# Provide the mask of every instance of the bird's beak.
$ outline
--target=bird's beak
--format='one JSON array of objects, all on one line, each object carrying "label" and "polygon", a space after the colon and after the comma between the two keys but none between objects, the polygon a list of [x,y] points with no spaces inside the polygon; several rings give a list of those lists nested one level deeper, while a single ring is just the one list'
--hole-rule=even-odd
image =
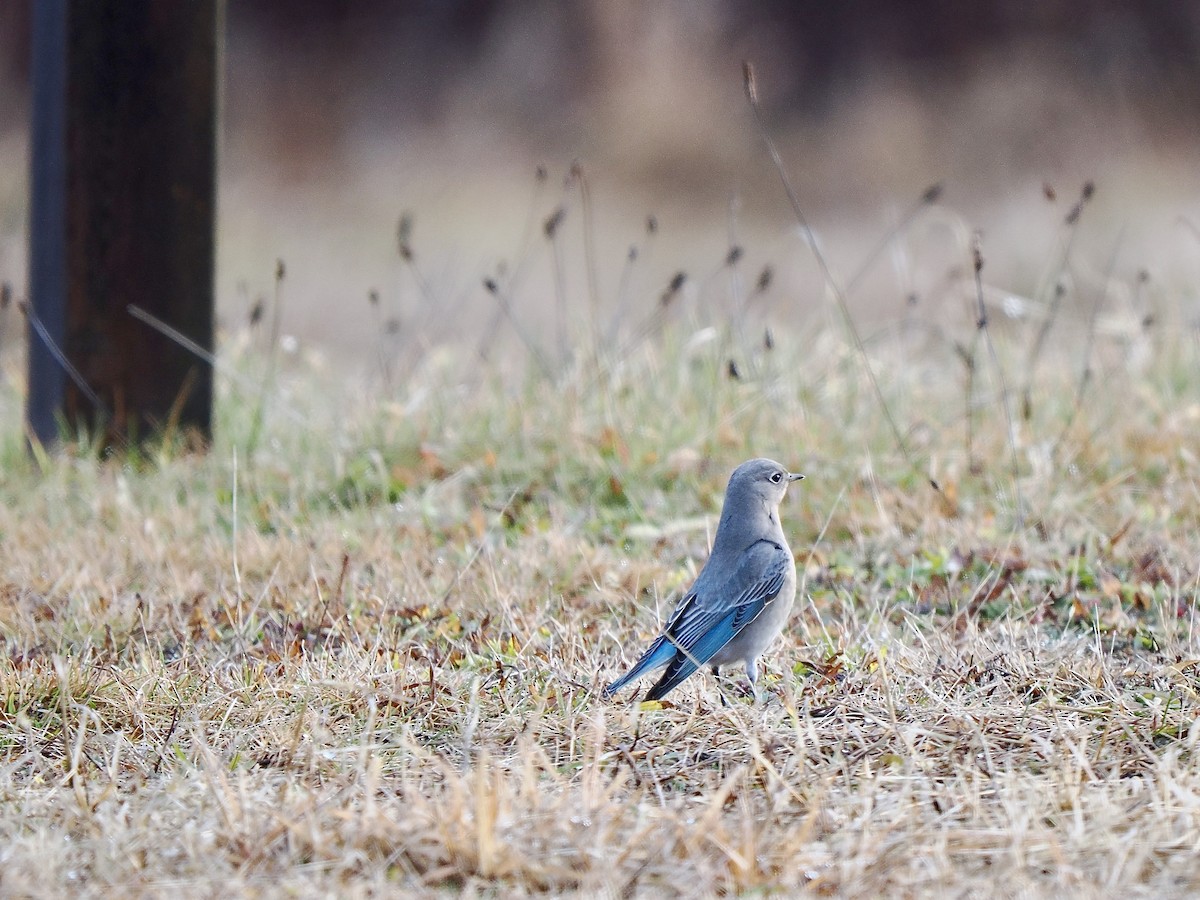
[{"label": "bird's beak", "polygon": [[802,474],[798,473],[788,473],[787,477],[790,482],[802,480],[806,477]]}]

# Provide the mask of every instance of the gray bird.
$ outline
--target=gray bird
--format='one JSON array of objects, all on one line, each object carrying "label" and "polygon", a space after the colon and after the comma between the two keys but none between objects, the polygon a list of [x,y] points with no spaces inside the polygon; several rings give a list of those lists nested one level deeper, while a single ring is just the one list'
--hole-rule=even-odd
[{"label": "gray bird", "polygon": [[665,666],[663,676],[647,693],[646,700],[659,700],[703,665],[710,665],[716,675],[720,666],[742,661],[757,697],[757,658],[782,630],[794,602],[796,583],[795,563],[779,521],[779,507],[789,483],[805,478],[768,459],[758,458],[739,465],[731,475],[710,557],[689,591],[678,602],[661,633],[626,674],[603,690],[606,699],[642,675]]}]

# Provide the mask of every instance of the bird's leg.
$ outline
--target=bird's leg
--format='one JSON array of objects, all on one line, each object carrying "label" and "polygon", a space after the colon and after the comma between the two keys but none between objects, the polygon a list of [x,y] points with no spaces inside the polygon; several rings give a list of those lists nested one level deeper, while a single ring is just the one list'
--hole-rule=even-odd
[{"label": "bird's leg", "polygon": [[758,672],[756,659],[748,659],[746,662],[746,671],[750,684],[750,688],[756,705],[760,700],[760,696],[757,687]]},{"label": "bird's leg", "polygon": [[711,671],[713,675],[717,680],[717,685],[721,700],[721,706],[728,706],[729,704],[724,691],[720,682],[720,669],[718,665],[711,665]]}]

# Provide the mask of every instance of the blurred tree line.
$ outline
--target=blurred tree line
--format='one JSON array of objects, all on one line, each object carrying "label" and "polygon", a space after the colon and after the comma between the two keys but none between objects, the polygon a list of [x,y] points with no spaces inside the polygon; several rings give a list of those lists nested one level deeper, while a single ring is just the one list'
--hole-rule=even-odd
[{"label": "blurred tree line", "polygon": [[[823,0],[695,0],[644,6],[681,20],[705,18],[720,40],[733,44],[755,35],[767,35],[781,57],[775,67],[789,70],[788,86],[773,99],[797,112],[818,114],[840,87],[859,78],[864,70],[916,70],[933,79],[967,77],[981,56],[1003,54],[1016,47],[1032,48],[1050,64],[1104,79],[1117,71],[1124,89],[1146,94],[1136,99],[1194,113],[1200,104],[1200,2],[1149,0],[904,0],[854,0],[840,3]],[[583,92],[613,46],[598,24],[614,7],[639,12],[639,0],[522,0],[227,0],[228,33],[247,36],[264,52],[318,67],[335,82],[371,80],[391,86],[392,106],[420,114],[484,55],[497,32],[515,24],[532,29],[541,53],[562,61],[563,91]],[[30,0],[8,0],[0,5],[0,79],[21,86],[28,76]]]}]

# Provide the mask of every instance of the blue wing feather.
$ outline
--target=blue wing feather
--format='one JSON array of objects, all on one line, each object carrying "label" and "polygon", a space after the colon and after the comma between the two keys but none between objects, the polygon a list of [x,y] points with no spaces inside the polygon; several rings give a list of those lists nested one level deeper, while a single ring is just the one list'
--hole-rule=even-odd
[{"label": "blue wing feather", "polygon": [[[703,662],[693,650],[703,638],[731,613],[738,613],[733,630],[726,638],[726,642],[758,615],[779,592],[786,578],[788,558],[787,551],[772,541],[760,540],[743,553],[738,566],[717,583],[710,577],[708,566],[698,579],[692,593],[692,601],[673,616],[665,631],[679,648],[692,653]],[[721,649],[723,643],[713,648],[709,656]]]},{"label": "blue wing feather", "polygon": [[649,700],[659,699],[696,671],[760,614],[779,593],[786,579],[788,552],[774,541],[760,540],[745,551],[733,572],[714,573],[707,564],[691,591],[680,600],[660,635],[627,673],[604,690],[604,696],[609,697],[637,678],[661,666],[667,667],[663,675],[647,694]]},{"label": "blue wing feather", "polygon": [[701,637],[699,641],[687,652],[677,649],[675,659],[668,667],[662,678],[647,693],[646,699],[651,700],[659,699],[695,672],[700,664],[704,663],[733,638],[739,629],[736,620],[739,612],[735,610]]}]

